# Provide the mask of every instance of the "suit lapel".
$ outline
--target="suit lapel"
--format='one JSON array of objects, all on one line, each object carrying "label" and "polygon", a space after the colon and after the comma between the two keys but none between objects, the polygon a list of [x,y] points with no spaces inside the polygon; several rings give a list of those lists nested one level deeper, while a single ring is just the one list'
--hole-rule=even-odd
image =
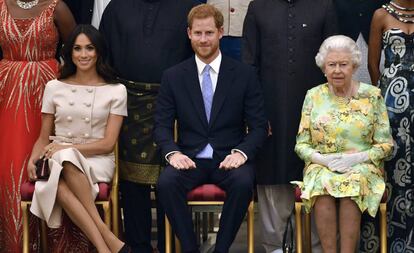
[{"label": "suit lapel", "polygon": [[207,126],[208,124],[205,111],[203,99],[200,86],[197,69],[194,57],[191,57],[193,58],[187,62],[189,63],[185,65],[186,74],[185,83],[190,95],[190,99],[191,99],[194,105],[194,107],[201,120],[203,124]]},{"label": "suit lapel", "polygon": [[211,126],[214,122],[218,115],[233,82],[234,75],[233,71],[234,66],[228,61],[224,55],[223,56],[222,61],[220,65],[220,69],[218,77],[216,89],[214,93],[211,114],[209,125]]}]

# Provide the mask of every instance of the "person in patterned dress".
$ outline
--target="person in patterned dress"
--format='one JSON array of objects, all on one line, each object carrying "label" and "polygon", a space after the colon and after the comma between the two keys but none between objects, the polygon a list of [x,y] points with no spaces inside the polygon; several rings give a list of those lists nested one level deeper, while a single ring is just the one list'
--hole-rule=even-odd
[{"label": "person in patterned dress", "polygon": [[[376,11],[373,16],[369,46],[369,64],[370,76],[373,84],[378,84],[385,102],[390,121],[395,148],[391,158],[384,164],[387,175],[388,204],[387,213],[388,235],[389,240],[387,252],[394,253],[414,253],[414,192],[413,171],[414,153],[411,148],[413,144],[413,133],[411,129],[414,118],[413,99],[414,89],[414,2],[406,0],[394,0]],[[367,247],[363,248],[362,252],[373,252],[371,245],[378,245],[378,236],[373,221],[364,228],[364,240]],[[382,48],[384,52],[384,70],[380,73],[380,61]]]},{"label": "person in patterned dress", "polygon": [[[3,54],[3,58],[0,62],[0,167],[0,252],[21,252],[22,219],[20,208],[20,185],[27,177],[26,168],[32,147],[40,131],[40,113],[42,97],[45,84],[50,80],[56,78],[58,72],[59,64],[55,58],[59,36],[65,40],[75,25],[75,21],[66,5],[58,0],[21,1],[11,0],[0,0],[0,44]],[[32,249],[36,250],[38,244],[34,244]]]},{"label": "person in patterned dress", "polygon": [[[307,212],[314,208],[316,224],[324,252],[337,252],[337,229],[339,226],[340,240],[340,252],[345,253],[355,252],[356,244],[359,237],[361,213],[367,211],[371,216],[375,216],[385,189],[385,184],[383,176],[383,161],[392,151],[393,144],[391,135],[389,122],[383,99],[378,88],[352,79],[353,74],[360,64],[361,54],[356,44],[351,38],[341,35],[329,37],[323,42],[315,59],[317,64],[322,70],[326,76],[328,82],[308,90],[303,104],[302,115],[296,141],[295,151],[305,163],[303,182],[295,182],[302,190],[301,196]],[[339,212],[337,221],[337,208]]]}]

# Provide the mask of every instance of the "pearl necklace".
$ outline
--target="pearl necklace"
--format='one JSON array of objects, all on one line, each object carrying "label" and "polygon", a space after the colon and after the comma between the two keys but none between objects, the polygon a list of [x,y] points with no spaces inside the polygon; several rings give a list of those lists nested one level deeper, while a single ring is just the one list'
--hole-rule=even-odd
[{"label": "pearl necklace", "polygon": [[29,2],[25,2],[20,0],[16,0],[17,5],[21,8],[27,10],[27,9],[31,9],[32,8],[38,4],[39,0],[34,0]]},{"label": "pearl necklace", "polygon": [[350,88],[345,96],[340,96],[336,95],[332,86],[328,84],[328,87],[331,93],[332,94],[334,95],[334,99],[340,104],[347,105],[351,100],[355,92],[356,86],[356,84],[352,83]]},{"label": "pearl necklace", "polygon": [[392,1],[389,3],[395,7],[395,8],[405,11],[414,11],[414,8],[409,8],[403,7],[397,4],[393,1]]}]

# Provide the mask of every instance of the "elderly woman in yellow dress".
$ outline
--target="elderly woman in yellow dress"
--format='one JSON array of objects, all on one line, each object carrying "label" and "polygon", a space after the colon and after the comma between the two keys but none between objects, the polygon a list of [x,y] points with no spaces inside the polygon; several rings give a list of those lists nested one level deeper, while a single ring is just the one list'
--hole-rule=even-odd
[{"label": "elderly woman in yellow dress", "polygon": [[[295,182],[302,190],[302,198],[307,211],[314,207],[316,224],[321,241],[322,247],[325,253],[337,252],[337,229],[339,226],[340,240],[340,253],[355,253],[356,243],[359,238],[361,213],[367,211],[371,216],[375,216],[385,188],[384,176],[382,171],[383,161],[392,151],[393,144],[386,109],[379,89],[373,86],[353,80],[352,75],[359,66],[361,59],[360,53],[354,41],[348,37],[340,35],[327,38],[322,44],[315,58],[317,64],[325,74],[328,82],[312,88],[308,91],[303,105],[302,116],[297,137],[295,151],[305,162],[303,182]],[[339,217],[337,218],[337,208]]]}]

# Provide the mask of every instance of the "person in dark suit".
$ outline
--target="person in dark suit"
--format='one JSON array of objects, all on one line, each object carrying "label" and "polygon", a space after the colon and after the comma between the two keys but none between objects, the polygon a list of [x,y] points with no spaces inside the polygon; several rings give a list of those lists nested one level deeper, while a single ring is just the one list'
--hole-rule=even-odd
[{"label": "person in dark suit", "polygon": [[[255,71],[251,66],[243,64],[221,54],[218,43],[223,34],[223,16],[214,6],[206,4],[193,7],[188,16],[188,35],[196,55],[164,72],[156,105],[154,134],[156,142],[168,163],[160,176],[157,184],[160,201],[181,243],[184,253],[198,252],[190,214],[186,202],[186,196],[188,192],[199,185],[206,183],[213,183],[225,190],[227,196],[223,209],[215,249],[215,253],[226,253],[234,239],[251,200],[254,182],[254,170],[253,161],[267,134],[261,90]],[[173,130],[175,120],[178,126],[178,143],[174,142]]]},{"label": "person in dark suit", "polygon": [[[151,198],[152,185],[156,184],[161,168],[162,157],[154,143],[153,136],[153,131],[155,104],[163,71],[181,62],[191,56],[193,52],[186,33],[187,24],[186,19],[188,12],[199,2],[191,0],[111,0],[103,14],[99,29],[108,44],[110,58],[110,62],[119,75],[120,81],[128,88],[128,117],[125,118],[119,139],[119,153],[121,206],[123,205],[126,242],[133,248],[134,253],[152,253],[151,236],[152,215],[151,210],[152,203]],[[164,253],[164,213],[157,203],[157,248],[160,253]]]},{"label": "person in dark suit", "polygon": [[65,4],[66,3],[73,14],[74,17],[77,24],[90,24],[92,19],[93,10],[94,0],[64,0]]}]

